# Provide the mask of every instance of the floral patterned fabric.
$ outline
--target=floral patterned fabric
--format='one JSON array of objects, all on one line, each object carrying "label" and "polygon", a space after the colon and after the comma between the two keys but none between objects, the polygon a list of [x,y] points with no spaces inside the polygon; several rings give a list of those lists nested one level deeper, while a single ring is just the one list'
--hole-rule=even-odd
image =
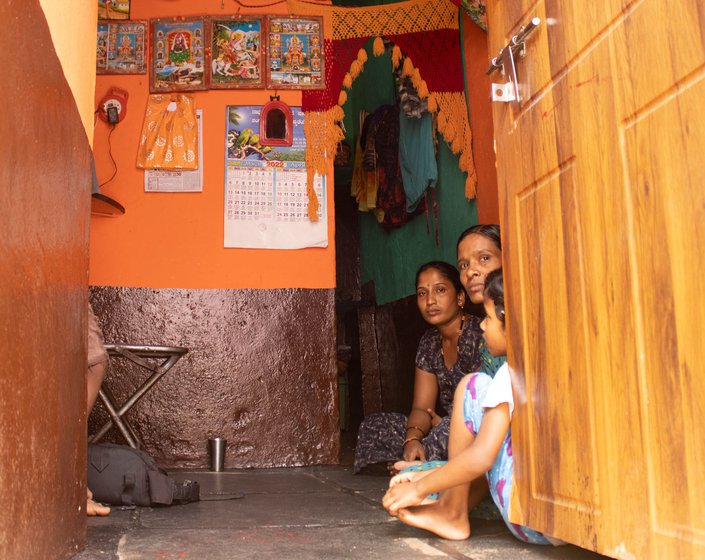
[{"label": "floral patterned fabric", "polygon": [[494,377],[501,366],[506,363],[506,356],[495,357],[490,354],[483,340],[482,339],[481,350],[481,366],[480,371],[487,373],[490,377]]},{"label": "floral patterned fabric", "polygon": [[[424,334],[419,342],[416,359],[416,367],[437,376],[441,405],[447,413],[439,424],[432,428],[422,441],[426,454],[427,460],[447,460],[447,448],[454,392],[459,382],[467,373],[479,370],[482,366],[482,349],[484,345],[480,327],[480,319],[473,316],[466,316],[464,328],[458,342],[458,358],[456,364],[449,370],[445,365],[441,351],[441,334],[434,328],[430,329]],[[354,469],[356,473],[366,466],[372,464],[398,460],[402,458],[403,444],[405,438],[408,418],[404,413],[376,413],[367,416],[360,425],[355,453]]]},{"label": "floral patterned fabric", "polygon": [[181,94],[176,95],[150,95],[148,100],[143,128],[138,149],[137,168],[173,169],[178,170],[198,170],[198,132],[194,102],[192,96]]},{"label": "floral patterned fabric", "polygon": [[[406,434],[408,417],[401,413],[375,413],[366,416],[359,428],[357,444],[355,449],[354,472],[358,473],[366,466],[378,463],[384,463],[402,459],[403,444]],[[444,416],[440,423],[431,429],[422,442],[428,460],[433,460],[447,459],[447,449],[450,425],[450,416]]]},{"label": "floral patterned fabric", "polygon": [[452,414],[453,401],[455,389],[463,377],[469,373],[481,370],[481,349],[484,344],[480,327],[481,320],[474,316],[466,316],[463,330],[458,341],[458,357],[454,366],[450,369],[446,368],[443,357],[441,336],[437,329],[433,328],[426,331],[419,342],[416,359],[416,367],[437,376],[441,405],[448,415]]},{"label": "floral patterned fabric", "polygon": [[[516,538],[525,542],[548,545],[553,543],[542,534],[528,528],[509,521],[508,512],[509,501],[513,482],[513,458],[511,440],[511,431],[508,430],[496,459],[491,468],[487,473],[490,493],[508,528]],[[511,403],[510,408],[514,406],[508,369],[505,364],[504,371],[500,369],[494,379],[484,373],[477,373],[470,377],[466,387],[463,406],[463,415],[466,426],[476,437],[480,428],[485,410],[484,404],[489,391],[493,391],[493,406],[501,403],[495,398],[499,393],[508,393],[505,402]],[[497,385],[506,385],[498,389]]]}]

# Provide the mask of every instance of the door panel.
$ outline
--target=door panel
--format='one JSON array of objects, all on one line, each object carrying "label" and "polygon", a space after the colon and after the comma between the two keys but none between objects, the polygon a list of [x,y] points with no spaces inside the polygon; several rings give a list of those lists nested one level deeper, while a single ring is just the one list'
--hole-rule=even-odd
[{"label": "door panel", "polygon": [[[637,329],[644,359],[639,365],[643,421],[647,427],[645,442],[647,453],[653,529],[661,537],[682,536],[700,542],[705,541],[705,486],[703,477],[705,458],[702,431],[705,397],[705,387],[698,369],[705,359],[702,327],[705,321],[702,299],[705,233],[702,223],[705,206],[705,174],[697,147],[705,147],[705,128],[690,125],[703,117],[701,108],[705,97],[704,73],[699,72],[626,121],[624,128],[623,152],[631,189],[629,193],[633,274],[637,281],[637,301],[641,312]],[[683,129],[674,127],[673,122],[687,122]]]},{"label": "door panel", "polygon": [[514,520],[584,547],[620,558],[697,558],[705,556],[705,440],[705,382],[697,367],[705,362],[703,289],[705,285],[705,172],[702,165],[705,146],[705,44],[703,37],[705,7],[696,0],[665,3],[657,0],[621,1],[547,0],[533,3],[492,1],[488,4],[490,52],[493,56],[530,17],[540,16],[544,23],[527,43],[527,55],[517,67],[523,103],[495,104],[494,113],[508,309],[509,359],[518,402],[512,425],[517,483],[512,502]]},{"label": "door panel", "polygon": [[[586,356],[586,323],[572,319],[583,317],[585,289],[580,275],[569,274],[572,268],[580,269],[582,249],[579,230],[571,226],[577,219],[579,207],[575,177],[575,158],[570,160],[516,195],[516,223],[519,275],[522,291],[519,301],[520,311],[521,340],[525,342],[521,360],[526,370],[556,372],[550,376],[542,375],[526,376],[519,398],[533,410],[534,404],[550,401],[553,395],[562,395],[561,407],[542,407],[542,414],[528,414],[522,432],[528,443],[528,468],[526,472],[533,501],[542,502],[548,515],[541,521],[551,534],[555,533],[555,522],[569,517],[572,525],[590,528],[592,518],[600,513],[598,463],[594,452],[597,433],[592,403],[592,378],[578,373],[590,369],[588,364],[576,366],[570,362],[571,355]],[[564,269],[562,274],[542,274],[542,270],[559,265]],[[567,422],[565,411],[570,411],[571,438],[563,437]],[[512,313],[511,333],[516,322]],[[594,537],[588,534],[581,536],[590,540]],[[528,329],[529,324],[539,328]]]}]

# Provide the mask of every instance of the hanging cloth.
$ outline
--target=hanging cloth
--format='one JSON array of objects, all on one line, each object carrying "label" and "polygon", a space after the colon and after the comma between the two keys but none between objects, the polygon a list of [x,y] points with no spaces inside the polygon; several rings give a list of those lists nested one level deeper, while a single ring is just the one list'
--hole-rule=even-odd
[{"label": "hanging cloth", "polygon": [[433,126],[432,117],[429,113],[425,113],[419,118],[409,118],[400,110],[399,119],[399,158],[404,190],[406,195],[406,210],[410,213],[414,211],[428,189],[436,186],[438,175],[433,134]]},{"label": "hanging cloth", "polygon": [[376,169],[369,171],[363,168],[362,162],[363,154],[363,150],[360,144],[360,137],[358,137],[355,156],[351,186],[351,195],[357,200],[359,211],[368,211],[372,210],[376,207],[378,183],[378,175]]},{"label": "hanging cloth", "polygon": [[198,170],[198,131],[194,101],[191,96],[183,94],[177,95],[150,95],[147,104],[143,129],[138,148],[137,163],[138,168],[150,168],[181,170]]},{"label": "hanging cloth", "polygon": [[372,117],[376,119],[377,126],[374,132],[371,127],[369,133],[374,133],[374,145],[377,158],[377,170],[379,178],[377,194],[377,207],[374,212],[378,221],[387,229],[399,227],[411,220],[418,213],[423,212],[425,205],[422,200],[417,204],[415,212],[407,212],[407,206],[399,160],[400,109],[398,104],[382,106],[376,110]]}]

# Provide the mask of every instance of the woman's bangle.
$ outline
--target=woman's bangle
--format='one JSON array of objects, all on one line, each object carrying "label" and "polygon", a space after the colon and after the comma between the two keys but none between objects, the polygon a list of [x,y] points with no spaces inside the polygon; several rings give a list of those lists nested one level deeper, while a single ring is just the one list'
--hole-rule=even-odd
[{"label": "woman's bangle", "polygon": [[406,438],[403,443],[403,447],[405,447],[406,444],[412,441],[417,441],[421,443],[422,443],[422,439],[417,436],[413,436]]},{"label": "woman's bangle", "polygon": [[422,435],[422,437],[425,437],[426,436],[426,432],[421,428],[418,426],[408,426],[406,429],[407,433],[409,432],[407,431],[414,429],[419,431]]}]

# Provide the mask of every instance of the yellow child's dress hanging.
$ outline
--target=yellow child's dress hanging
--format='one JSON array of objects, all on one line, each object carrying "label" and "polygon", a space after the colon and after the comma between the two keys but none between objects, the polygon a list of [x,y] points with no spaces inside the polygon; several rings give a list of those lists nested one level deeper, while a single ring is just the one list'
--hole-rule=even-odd
[{"label": "yellow child's dress hanging", "polygon": [[198,131],[194,101],[191,96],[183,94],[173,95],[150,95],[148,100],[143,128],[138,149],[137,162],[137,168],[149,168],[184,170],[198,170]]}]

